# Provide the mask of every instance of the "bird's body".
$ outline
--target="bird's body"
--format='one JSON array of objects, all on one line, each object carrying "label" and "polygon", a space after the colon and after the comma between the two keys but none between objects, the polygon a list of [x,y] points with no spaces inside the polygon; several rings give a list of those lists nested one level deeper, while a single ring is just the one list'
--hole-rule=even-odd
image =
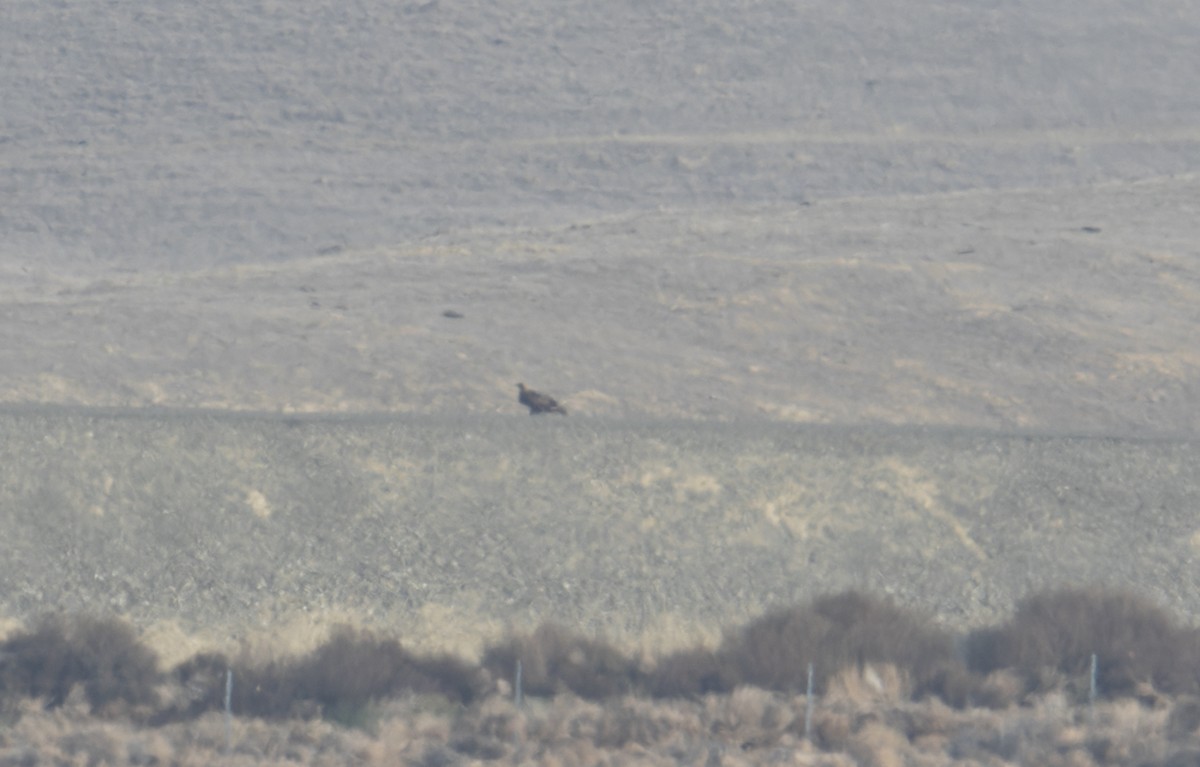
[{"label": "bird's body", "polygon": [[529,408],[531,416],[546,413],[555,413],[566,416],[567,412],[554,398],[536,391],[527,388],[523,383],[518,383],[519,402]]}]

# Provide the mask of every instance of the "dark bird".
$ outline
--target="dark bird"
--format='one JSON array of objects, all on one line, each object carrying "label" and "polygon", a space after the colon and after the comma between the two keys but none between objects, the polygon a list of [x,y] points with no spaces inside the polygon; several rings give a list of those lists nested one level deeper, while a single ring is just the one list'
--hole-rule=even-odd
[{"label": "dark bird", "polygon": [[518,383],[519,402],[529,408],[531,416],[546,413],[556,413],[566,416],[567,412],[554,398],[536,391],[526,388],[523,383]]}]

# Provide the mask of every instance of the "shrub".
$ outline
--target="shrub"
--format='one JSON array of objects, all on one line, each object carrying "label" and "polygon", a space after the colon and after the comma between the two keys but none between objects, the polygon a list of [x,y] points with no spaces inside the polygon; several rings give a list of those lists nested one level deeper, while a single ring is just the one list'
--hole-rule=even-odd
[{"label": "shrub", "polygon": [[646,680],[647,693],[659,698],[680,697],[697,697],[712,693],[726,693],[732,691],[740,682],[740,675],[729,656],[701,648],[676,651],[660,659]]},{"label": "shrub", "polygon": [[157,686],[161,680],[155,653],[139,642],[131,626],[116,618],[81,616],[44,616],[31,631],[19,632],[0,644],[0,652],[5,662],[0,665],[0,690],[6,696],[25,696],[44,699],[48,707],[61,707],[73,687],[79,684],[92,708],[100,711],[124,703],[130,705],[154,705],[158,702]]},{"label": "shrub", "polygon": [[338,721],[353,722],[363,720],[363,709],[373,702],[405,694],[435,694],[461,704],[469,703],[483,691],[483,681],[478,671],[462,661],[447,656],[419,657],[404,649],[397,640],[381,638],[369,632],[346,627],[337,627],[328,641],[300,659],[268,662],[262,665],[243,664],[235,670],[233,706],[239,713],[273,718],[295,716],[311,717],[326,714]]},{"label": "shrub", "polygon": [[[151,723],[157,724],[195,717],[205,712],[223,707],[227,672],[232,666],[224,654],[205,652],[196,655],[180,664],[169,672],[168,677],[176,693],[156,715]],[[240,685],[245,680],[235,679],[235,685]]]},{"label": "shrub", "polygon": [[1089,674],[1092,653],[1097,655],[1100,692],[1110,696],[1131,694],[1138,682],[1149,682],[1158,690],[1174,693],[1197,692],[1200,655],[1196,631],[1177,627],[1165,611],[1142,597],[1125,592],[1094,589],[1062,589],[1029,596],[1020,602],[1013,617],[1004,625],[975,632],[968,643],[968,659],[971,667],[984,672],[1011,667],[1025,676],[1029,690],[1037,687],[1041,680],[1056,674],[1076,679]]},{"label": "shrub", "polygon": [[443,695],[459,703],[469,703],[481,690],[478,677],[467,664],[447,656],[420,658],[405,650],[397,640],[379,638],[370,633],[340,626],[330,640],[318,648],[293,670],[299,677],[297,685],[304,695],[325,706],[337,703],[360,704],[399,693],[434,694]]},{"label": "shrub", "polygon": [[814,664],[814,685],[818,691],[823,691],[830,676],[847,666],[861,666],[866,663],[890,663],[908,671],[918,688],[955,659],[952,638],[948,632],[936,627],[930,617],[899,608],[887,601],[851,591],[818,599],[806,606],[773,612],[751,623],[725,642],[719,652],[727,657],[740,674],[740,682],[774,690],[797,692],[806,689],[808,663]]},{"label": "shrub", "polygon": [[522,665],[522,683],[524,691],[530,695],[549,696],[566,690],[586,699],[595,700],[628,692],[640,686],[642,678],[634,663],[609,644],[577,635],[557,625],[547,624],[538,628],[532,635],[513,637],[501,644],[487,649],[482,664],[495,678],[512,679],[518,659]]}]

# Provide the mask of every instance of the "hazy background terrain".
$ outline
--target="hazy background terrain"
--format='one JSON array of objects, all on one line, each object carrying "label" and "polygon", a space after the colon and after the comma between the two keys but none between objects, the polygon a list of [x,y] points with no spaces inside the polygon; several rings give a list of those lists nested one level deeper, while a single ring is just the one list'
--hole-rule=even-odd
[{"label": "hazy background terrain", "polygon": [[[1197,453],[1200,285],[1196,200],[1200,198],[1200,9],[1188,2],[581,3],[306,2],[8,3],[0,11],[0,371],[4,612],[13,619],[59,608],[110,608],[163,631],[218,640],[330,616],[387,624],[412,641],[470,648],[483,635],[553,617],[635,641],[642,635],[677,644],[765,606],[851,585],[892,592],[961,625],[990,618],[1030,588],[1057,582],[1121,583],[1195,614]],[[514,401],[518,380],[560,397],[572,416],[532,421]]]}]

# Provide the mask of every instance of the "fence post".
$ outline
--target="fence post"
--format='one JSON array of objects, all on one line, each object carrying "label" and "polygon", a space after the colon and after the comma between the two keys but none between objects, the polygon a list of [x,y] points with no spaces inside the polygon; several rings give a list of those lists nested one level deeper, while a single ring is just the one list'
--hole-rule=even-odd
[{"label": "fence post", "polygon": [[520,708],[522,704],[522,661],[518,658],[516,662],[515,676],[514,695],[515,704],[517,708]]},{"label": "fence post", "polygon": [[1094,652],[1091,656],[1089,692],[1088,700],[1089,710],[1089,724],[1094,724],[1095,710],[1095,704],[1097,693],[1098,660],[1097,656]]},{"label": "fence post", "polygon": [[226,742],[226,756],[230,756],[232,749],[232,711],[231,711],[233,680],[233,674],[232,669],[227,669],[226,685],[225,692],[225,720]]},{"label": "fence post", "polygon": [[804,731],[805,735],[805,739],[811,742],[811,733],[813,706],[813,663],[809,662],[807,668],[807,683],[806,698],[805,721]]}]

